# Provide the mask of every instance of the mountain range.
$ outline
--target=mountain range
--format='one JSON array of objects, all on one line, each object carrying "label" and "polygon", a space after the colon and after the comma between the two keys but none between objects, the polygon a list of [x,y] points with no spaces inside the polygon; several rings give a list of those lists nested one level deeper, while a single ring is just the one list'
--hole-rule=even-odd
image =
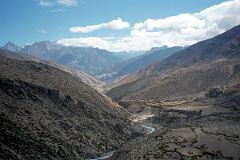
[{"label": "mountain range", "polygon": [[145,99],[149,100],[160,99],[162,100],[167,99],[174,99],[200,96],[209,89],[215,87],[222,87],[239,82],[240,47],[240,26],[237,26],[222,34],[207,40],[195,44],[175,53],[163,60],[149,66],[141,70],[134,74],[128,76],[121,80],[120,85],[110,90],[107,95],[118,101],[126,101],[134,99]]},{"label": "mountain range", "polygon": [[149,65],[162,60],[166,58],[176,52],[184,48],[182,47],[171,47],[164,46],[160,47],[155,47],[150,50],[146,52],[142,55],[137,56],[119,63],[115,64],[112,66],[106,69],[103,73],[98,76],[95,76],[98,78],[105,81],[108,80],[113,80],[122,76],[135,72],[144,68]]},{"label": "mountain range", "polygon": [[46,60],[59,64],[61,64],[78,70],[88,73],[86,74],[94,75],[101,72],[108,67],[125,59],[123,58],[125,57],[120,57],[115,53],[100,49],[96,48],[88,47],[66,47],[56,43],[48,41],[41,41],[43,42],[38,42],[34,43],[31,45],[26,45],[25,47],[21,48],[12,43],[8,43],[1,48],[9,50],[22,53],[27,54]]},{"label": "mountain range", "polygon": [[103,81],[107,81],[116,79],[120,78],[120,77],[139,70],[153,63],[161,60],[184,48],[182,47],[170,47],[165,46],[152,48],[151,50],[147,51],[125,52],[110,52],[108,51],[90,47],[66,47],[53,42],[47,41],[43,41],[41,42],[37,42],[31,45],[27,45],[23,47],[19,47],[13,43],[9,42],[2,47],[2,48],[7,50],[26,54],[45,60],[50,61],[56,64],[60,64],[86,73],[92,76],[94,76],[98,79]]}]

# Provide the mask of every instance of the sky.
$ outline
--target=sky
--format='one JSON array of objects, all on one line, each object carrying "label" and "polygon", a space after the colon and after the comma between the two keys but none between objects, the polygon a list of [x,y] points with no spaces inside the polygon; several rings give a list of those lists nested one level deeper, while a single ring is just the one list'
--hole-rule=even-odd
[{"label": "sky", "polygon": [[87,46],[96,47],[112,51],[128,51],[147,50],[153,47],[159,47],[164,45],[171,46],[181,46],[190,45],[202,40],[215,36],[239,24],[240,24],[240,0],[169,0],[0,0],[0,44],[1,46],[10,41],[18,45],[22,45],[31,44],[35,42],[49,40],[67,46]]}]

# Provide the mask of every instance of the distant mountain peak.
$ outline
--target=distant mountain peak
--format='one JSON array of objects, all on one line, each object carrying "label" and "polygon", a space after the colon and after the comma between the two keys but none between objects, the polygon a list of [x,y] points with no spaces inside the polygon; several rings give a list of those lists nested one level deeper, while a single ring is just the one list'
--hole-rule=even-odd
[{"label": "distant mountain peak", "polygon": [[167,45],[164,45],[160,47],[153,47],[149,50],[152,52],[153,51],[161,50],[169,48]]},{"label": "distant mountain peak", "polygon": [[22,48],[11,42],[7,42],[2,48],[7,50],[17,52],[21,50]]},{"label": "distant mountain peak", "polygon": [[21,51],[23,53],[32,54],[30,55],[36,56],[47,53],[48,52],[54,50],[58,50],[62,48],[63,46],[50,41],[39,41],[41,42],[36,42],[31,45],[28,45],[24,47]]},{"label": "distant mountain peak", "polygon": [[153,47],[149,50],[147,52],[146,50],[144,54],[146,55],[151,53],[163,50],[170,48],[166,45],[164,45],[160,47]]},{"label": "distant mountain peak", "polygon": [[36,42],[33,44],[31,45],[33,46],[44,47],[48,50],[54,49],[58,48],[63,46],[62,45],[49,41],[39,41],[41,42]]}]

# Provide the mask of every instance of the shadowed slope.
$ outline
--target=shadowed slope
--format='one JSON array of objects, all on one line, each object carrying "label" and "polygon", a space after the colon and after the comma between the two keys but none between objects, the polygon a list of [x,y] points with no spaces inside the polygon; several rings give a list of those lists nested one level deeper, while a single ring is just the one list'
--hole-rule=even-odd
[{"label": "shadowed slope", "polygon": [[79,79],[66,72],[45,64],[36,62],[13,59],[0,54],[0,105],[1,107],[0,116],[3,121],[1,121],[1,144],[0,149],[1,156],[10,159],[13,157],[17,159],[84,159],[96,156],[106,151],[115,149],[135,132],[129,119],[130,114],[117,105],[112,103],[109,99],[99,93],[87,85]]}]

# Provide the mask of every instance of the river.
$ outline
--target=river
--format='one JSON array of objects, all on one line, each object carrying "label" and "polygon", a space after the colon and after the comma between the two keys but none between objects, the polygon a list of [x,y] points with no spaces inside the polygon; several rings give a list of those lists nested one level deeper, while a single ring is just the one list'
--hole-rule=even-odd
[{"label": "river", "polygon": [[[99,157],[92,159],[89,160],[102,160],[110,158],[116,151],[111,151],[103,154]],[[147,133],[148,134],[149,134],[153,133],[156,129],[154,127],[153,128],[151,124],[141,124],[142,127],[146,129]],[[132,120],[135,122],[141,122],[141,121],[150,117],[152,117],[155,115],[140,115],[142,116],[137,116],[136,119]]]}]

